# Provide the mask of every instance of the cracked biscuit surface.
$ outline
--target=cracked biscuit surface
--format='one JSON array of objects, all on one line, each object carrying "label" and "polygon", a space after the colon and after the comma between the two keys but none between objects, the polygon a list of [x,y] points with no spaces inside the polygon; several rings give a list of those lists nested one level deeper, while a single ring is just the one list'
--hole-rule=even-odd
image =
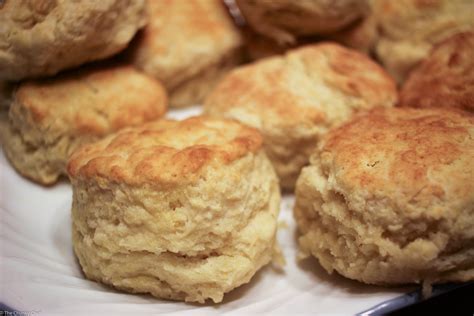
[{"label": "cracked biscuit surface", "polygon": [[278,181],[273,169],[262,149],[262,139],[258,131],[231,120],[196,117],[181,121],[162,120],[123,130],[98,142],[84,146],[73,154],[68,164],[68,171],[73,187],[73,204],[72,209],[74,250],[87,278],[133,293],[148,293],[161,298],[203,303],[208,299],[220,303],[225,293],[249,281],[258,270],[272,259],[280,200]]},{"label": "cracked biscuit surface", "polygon": [[138,68],[162,81],[170,94],[170,107],[183,107],[201,103],[205,96],[224,74],[241,62],[241,56],[242,38],[221,0],[162,0],[160,1],[148,1],[149,23],[133,44],[130,53],[131,60]]},{"label": "cracked biscuit surface", "polygon": [[260,130],[265,138],[265,149],[276,170],[283,188],[291,190],[302,167],[308,163],[308,158],[321,136],[329,129],[341,123],[357,112],[379,106],[386,107],[393,106],[398,98],[394,81],[385,73],[383,69],[365,55],[332,43],[314,44],[290,51],[283,56],[268,58],[234,70],[222,80],[206,99],[203,110],[209,115],[233,118]]},{"label": "cracked biscuit surface", "polygon": [[5,0],[0,2],[0,80],[18,80],[31,77],[53,75],[64,69],[71,68],[92,61],[106,58],[115,54],[124,49],[135,34],[146,23],[145,0],[106,0],[102,1],[86,0],[73,1],[67,0]]},{"label": "cracked biscuit surface", "polygon": [[65,73],[53,78],[21,82],[14,93],[8,115],[2,115],[0,122],[0,135],[5,154],[15,169],[23,175],[41,184],[54,184],[60,175],[65,174],[65,168],[69,153],[82,144],[93,141],[124,127],[138,124],[161,117],[166,111],[167,99],[164,87],[154,79],[141,73],[129,66],[105,65],[90,67]]},{"label": "cracked biscuit surface", "polygon": [[303,169],[297,183],[294,213],[301,235],[299,239],[300,249],[304,256],[313,255],[329,273],[335,271],[349,278],[372,284],[398,284],[428,282],[468,281],[474,279],[474,145],[474,118],[460,112],[441,109],[390,108],[373,110],[367,114],[361,115],[329,133],[318,150],[311,157],[311,165]]}]

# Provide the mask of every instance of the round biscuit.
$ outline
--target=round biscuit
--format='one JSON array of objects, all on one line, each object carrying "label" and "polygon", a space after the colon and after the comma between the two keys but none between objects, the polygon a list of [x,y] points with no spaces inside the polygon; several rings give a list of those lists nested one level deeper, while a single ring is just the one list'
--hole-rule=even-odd
[{"label": "round biscuit", "polygon": [[72,1],[68,0],[5,0],[0,2],[0,19],[1,23],[0,32],[0,80],[18,80],[33,77],[53,75],[64,69],[72,68],[91,61],[103,59],[113,55],[124,49],[138,30],[146,24],[145,0],[107,0],[103,1],[85,0]]},{"label": "round biscuit", "polygon": [[73,153],[68,164],[68,171],[73,187],[73,199],[72,212],[74,249],[84,272],[88,278],[134,293],[148,293],[161,298],[203,303],[208,299],[220,303],[225,293],[249,281],[258,270],[272,260],[280,201],[278,181],[271,164],[262,150],[262,138],[258,131],[230,120],[195,117],[181,121],[161,120],[125,129],[100,141],[85,146]]},{"label": "round biscuit", "polygon": [[299,238],[300,250],[304,256],[313,255],[329,273],[335,271],[349,278],[372,284],[430,283],[474,280],[474,248],[472,243],[474,236],[474,118],[459,111],[440,109],[387,108],[373,110],[357,117],[328,133],[320,147],[311,157],[311,165],[303,169],[297,183],[294,215],[301,234]]},{"label": "round biscuit", "polygon": [[332,43],[321,43],[292,50],[281,56],[267,58],[249,65],[237,68],[224,78],[207,98],[204,105],[204,112],[210,115],[233,118],[260,130],[265,138],[265,149],[276,170],[283,188],[292,189],[302,167],[308,163],[309,155],[317,145],[318,141],[327,130],[350,118],[353,113],[379,106],[386,107],[394,105],[397,99],[397,93],[395,83],[380,66],[361,53]]},{"label": "round biscuit", "polygon": [[188,0],[184,1],[166,0],[159,1],[148,1],[148,11],[150,18],[150,22],[132,45],[129,55],[132,62],[140,69],[163,82],[170,95],[170,107],[183,107],[201,103],[207,93],[223,75],[241,61],[242,37],[221,0]]},{"label": "round biscuit", "polygon": [[82,144],[96,140],[123,127],[140,124],[163,116],[167,107],[167,97],[164,87],[156,80],[139,72],[130,66],[108,64],[95,66],[64,73],[54,78],[25,81],[20,83],[15,92],[8,114],[8,119],[1,119],[0,130],[4,151],[14,168],[23,175],[41,184],[54,184],[59,176],[65,174],[65,168],[68,156],[76,148]]}]

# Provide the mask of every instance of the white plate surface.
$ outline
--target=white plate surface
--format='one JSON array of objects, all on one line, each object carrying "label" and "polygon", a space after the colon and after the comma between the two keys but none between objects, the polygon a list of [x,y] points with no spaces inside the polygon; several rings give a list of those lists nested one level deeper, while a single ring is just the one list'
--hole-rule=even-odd
[{"label": "white plate surface", "polygon": [[[209,304],[204,306],[159,300],[150,296],[125,294],[85,279],[72,252],[70,221],[71,187],[66,180],[50,188],[39,186],[19,176],[10,166],[1,151],[0,156],[0,302],[18,311],[25,311],[35,315],[58,315],[85,314],[89,315],[128,314],[174,314],[183,312],[187,315],[248,314],[264,313],[273,314],[354,314],[407,292],[406,288],[384,288],[365,285],[334,275],[328,275],[313,258],[297,263],[296,258],[297,247],[295,225],[292,217],[293,195],[286,196],[282,199],[280,218],[288,227],[279,229],[278,238],[287,262],[283,272],[279,272],[270,267],[263,268],[249,283],[227,294],[223,303],[216,305]],[[199,113],[199,107],[170,112],[169,117],[182,118]]]}]

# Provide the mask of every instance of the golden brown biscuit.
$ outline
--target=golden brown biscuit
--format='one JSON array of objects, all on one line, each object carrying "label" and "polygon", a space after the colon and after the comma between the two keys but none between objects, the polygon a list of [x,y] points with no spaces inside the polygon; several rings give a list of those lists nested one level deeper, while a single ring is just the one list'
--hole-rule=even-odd
[{"label": "golden brown biscuit", "polygon": [[137,127],[125,129],[100,141],[83,147],[73,154],[68,164],[68,171],[73,187],[73,204],[72,208],[74,249],[87,278],[133,293],[148,293],[161,298],[203,303],[208,299],[220,303],[225,293],[249,281],[258,269],[272,260],[280,201],[277,176],[262,149],[262,137],[257,131],[234,121],[195,117],[181,121],[160,120]]},{"label": "golden brown biscuit", "polygon": [[9,111],[9,120],[2,120],[0,131],[4,150],[12,165],[23,175],[42,184],[51,184],[57,181],[58,177],[65,172],[66,161],[70,153],[81,144],[95,140],[124,127],[138,124],[161,117],[166,110],[166,93],[161,84],[152,78],[140,73],[130,66],[122,66],[106,65],[65,73],[55,78],[22,82],[15,93]]},{"label": "golden brown biscuit", "polygon": [[415,65],[428,55],[433,45],[447,38],[456,33],[474,29],[474,21],[473,17],[474,7],[474,1],[470,0],[380,0],[374,2],[374,10],[380,31],[380,37],[376,49],[377,55],[387,69],[399,83],[403,82]]},{"label": "golden brown biscuit", "polygon": [[400,103],[402,106],[419,107],[440,107],[457,108],[469,111],[474,113],[474,32],[468,32],[454,35],[436,46],[425,60],[417,67],[412,71],[408,79],[402,87],[400,95]]},{"label": "golden brown biscuit", "polygon": [[212,115],[233,118],[259,129],[265,137],[265,149],[276,170],[283,188],[291,190],[302,167],[308,163],[308,158],[322,135],[329,129],[341,123],[356,112],[378,106],[393,106],[397,99],[395,83],[384,71],[381,67],[362,54],[332,43],[323,43],[293,50],[282,56],[268,58],[252,64],[235,69],[221,82],[205,101],[205,113]]},{"label": "golden brown biscuit", "polygon": [[315,0],[294,1],[292,0],[235,0],[247,22],[257,32],[274,40],[280,44],[296,43],[296,37],[301,36],[328,34],[342,29],[358,19],[362,18],[368,13],[369,9],[368,1],[364,0],[339,0],[335,1]]},{"label": "golden brown biscuit", "polygon": [[240,62],[242,39],[237,29],[223,4],[220,0],[164,0],[160,1],[148,1],[150,22],[134,45],[131,54],[133,62],[138,68],[162,81],[170,93],[170,105],[174,107],[181,107],[201,103],[207,92],[211,89],[224,73]]},{"label": "golden brown biscuit", "polygon": [[17,80],[29,77],[35,77],[55,74],[61,70],[74,67],[90,61],[106,58],[124,49],[137,31],[146,24],[145,5],[145,0],[118,0],[98,1],[80,0],[76,1],[64,0],[5,0],[0,2],[0,80]]},{"label": "golden brown biscuit", "polygon": [[377,109],[357,117],[327,134],[319,149],[311,157],[311,165],[304,168],[297,182],[294,215],[301,233],[299,242],[303,256],[314,255],[329,273],[335,271],[349,278],[372,284],[399,284],[425,282],[429,283],[438,282],[474,280],[474,163],[474,118],[452,110],[430,109],[391,108],[387,109]]}]

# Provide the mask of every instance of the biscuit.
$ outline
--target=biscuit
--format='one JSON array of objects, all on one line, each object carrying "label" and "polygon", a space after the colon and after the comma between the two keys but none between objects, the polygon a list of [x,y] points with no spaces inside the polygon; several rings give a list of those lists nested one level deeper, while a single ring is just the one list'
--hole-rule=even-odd
[{"label": "biscuit", "polygon": [[412,71],[408,79],[403,86],[400,93],[400,104],[403,106],[418,107],[440,107],[457,108],[469,111],[474,113],[474,32],[466,32],[457,34],[438,44],[424,61]]},{"label": "biscuit", "polygon": [[5,0],[0,2],[0,19],[1,23],[0,32],[0,80],[18,80],[30,77],[53,75],[64,69],[71,68],[94,60],[103,59],[115,54],[125,48],[138,29],[146,24],[145,0],[120,0],[98,1],[81,0],[77,1],[63,0]]},{"label": "biscuit", "polygon": [[160,1],[148,1],[150,22],[133,45],[130,52],[130,57],[133,63],[140,69],[163,82],[170,95],[170,107],[182,107],[200,103],[208,92],[221,77],[225,73],[241,61],[241,53],[242,40],[239,32],[221,1],[217,0],[193,0],[185,1],[164,0]]},{"label": "biscuit", "polygon": [[279,176],[283,189],[292,189],[302,167],[308,163],[308,158],[322,135],[329,129],[341,123],[356,112],[378,106],[393,106],[398,98],[394,81],[374,62],[364,55],[336,44],[324,43],[304,47],[290,51],[284,56],[271,57],[236,69],[223,79],[205,101],[204,112],[210,115],[233,118],[260,130],[265,137],[265,149]]},{"label": "biscuit", "polygon": [[336,1],[314,0],[304,1],[282,0],[263,0],[259,1],[249,0],[235,0],[247,22],[255,31],[274,40],[280,44],[288,44],[295,43],[297,37],[301,36],[318,35],[331,33],[340,30],[359,19],[365,16],[369,10],[369,5],[367,0],[340,0]]},{"label": "biscuit", "polygon": [[428,55],[433,45],[457,33],[474,29],[474,21],[473,17],[474,7],[474,1],[468,0],[432,0],[428,1],[412,0],[380,0],[374,2],[374,13],[376,17],[380,33],[380,38],[376,45],[376,54],[386,68],[400,84],[406,79],[410,71],[423,59]]},{"label": "biscuit", "polygon": [[292,45],[279,45],[271,39],[257,33],[247,26],[242,27],[244,37],[245,49],[247,59],[253,61],[275,55],[282,54],[291,49],[323,41],[332,41],[347,47],[352,48],[369,55],[373,52],[377,39],[378,32],[374,16],[369,16],[364,19],[356,22],[341,30],[327,35],[317,36],[301,37]]},{"label": "biscuit", "polygon": [[474,280],[474,163],[474,118],[457,111],[441,109],[388,108],[372,110],[329,132],[319,148],[311,157],[311,164],[303,169],[296,185],[296,198],[294,213],[301,235],[299,239],[300,248],[303,256],[314,255],[329,273],[335,271],[346,277],[372,284],[436,283],[441,282]]},{"label": "biscuit", "polygon": [[280,201],[278,181],[271,164],[262,150],[262,137],[256,130],[231,120],[194,117],[183,121],[161,120],[123,130],[96,143],[87,145],[73,153],[68,164],[68,171],[73,187],[73,199],[72,212],[74,249],[86,277],[132,293],[149,293],[160,298],[204,303],[208,298],[220,303],[225,293],[249,281],[256,271],[272,260]]},{"label": "biscuit", "polygon": [[41,184],[53,184],[65,171],[67,159],[72,150],[80,145],[97,139],[126,126],[138,124],[161,117],[166,110],[166,93],[161,84],[152,78],[140,73],[131,66],[102,65],[66,73],[54,78],[21,82],[14,95],[8,114],[9,120],[2,119],[0,134],[5,154],[15,169],[23,175]]}]

